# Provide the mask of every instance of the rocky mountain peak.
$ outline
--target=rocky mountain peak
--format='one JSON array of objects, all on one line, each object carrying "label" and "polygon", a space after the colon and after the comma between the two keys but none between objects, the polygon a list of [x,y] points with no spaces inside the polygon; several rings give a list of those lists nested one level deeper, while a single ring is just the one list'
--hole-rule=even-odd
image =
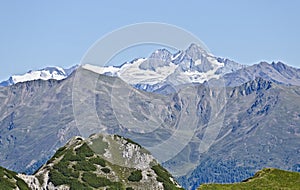
[{"label": "rocky mountain peak", "polygon": [[149,58],[144,61],[144,62],[139,65],[139,68],[143,70],[150,70],[155,71],[160,67],[169,66],[171,61],[172,55],[167,49],[159,49],[152,53]]},{"label": "rocky mountain peak", "polygon": [[194,60],[200,59],[203,54],[205,55],[209,54],[208,53],[205,49],[200,46],[196,44],[192,43],[185,51],[185,53],[189,56]]},{"label": "rocky mountain peak", "polygon": [[267,90],[271,88],[272,86],[272,82],[259,77],[256,77],[254,80],[247,82],[242,85],[236,88],[239,88],[239,93],[242,95],[248,95],[254,92],[256,92],[256,93],[262,90]]},{"label": "rocky mountain peak", "polygon": [[18,174],[18,177],[24,180],[31,189],[41,190],[45,189],[95,189],[103,188],[108,189],[155,189],[162,190],[172,187],[173,190],[182,189],[165,169],[161,167],[149,152],[138,144],[128,139],[115,135],[96,134],[98,135],[92,135],[86,139],[78,136],[71,139],[65,146],[58,149],[54,156],[33,175]]},{"label": "rocky mountain peak", "polygon": [[159,49],[157,50],[151,54],[149,58],[152,59],[158,59],[164,61],[170,61],[172,56],[172,54],[169,50],[165,49]]}]

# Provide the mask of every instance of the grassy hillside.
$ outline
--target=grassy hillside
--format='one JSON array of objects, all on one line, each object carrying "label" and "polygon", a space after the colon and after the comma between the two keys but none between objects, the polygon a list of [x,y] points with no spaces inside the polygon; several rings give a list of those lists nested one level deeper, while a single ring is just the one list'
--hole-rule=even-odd
[{"label": "grassy hillside", "polygon": [[284,170],[275,169],[271,169],[267,168],[257,172],[254,176],[240,183],[228,184],[204,184],[202,185],[197,189],[202,190],[228,190],[245,189],[249,189],[253,190],[258,189],[276,189],[295,190],[299,190],[300,188],[300,173],[296,172],[282,171]]},{"label": "grassy hillside", "polygon": [[29,190],[29,188],[25,182],[21,179],[18,176],[17,178],[17,173],[10,171],[4,168],[0,167],[0,190],[12,190],[18,188],[21,190]]}]

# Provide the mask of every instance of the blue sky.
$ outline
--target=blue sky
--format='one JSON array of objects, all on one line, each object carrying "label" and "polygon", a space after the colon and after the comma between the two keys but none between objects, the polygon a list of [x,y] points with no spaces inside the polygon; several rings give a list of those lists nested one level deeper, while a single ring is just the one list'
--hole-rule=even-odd
[{"label": "blue sky", "polygon": [[[232,59],[240,63],[251,64],[264,60],[271,62],[280,60],[296,67],[300,67],[298,56],[300,40],[300,1],[294,0],[289,1],[277,0],[253,0],[249,1],[243,0],[230,0],[224,1],[220,0],[194,1],[168,1],[150,0],[146,2],[142,1],[90,1],[65,0],[61,1],[11,1],[0,1],[0,22],[1,26],[0,39],[0,55],[1,61],[0,80],[4,80],[13,74],[20,74],[32,69],[37,69],[52,65],[68,67],[80,62],[81,58],[90,46],[98,39],[104,35],[118,28],[131,24],[142,22],[162,22],[178,26],[191,32],[204,42],[215,55]],[[132,53],[123,59],[130,59],[136,56],[147,56],[154,47],[150,47],[146,50],[135,51],[136,55]]]}]

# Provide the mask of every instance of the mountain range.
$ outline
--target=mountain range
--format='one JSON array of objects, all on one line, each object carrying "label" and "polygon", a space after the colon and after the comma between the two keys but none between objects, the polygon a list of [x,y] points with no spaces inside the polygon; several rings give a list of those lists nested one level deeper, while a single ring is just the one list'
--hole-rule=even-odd
[{"label": "mountain range", "polygon": [[300,93],[299,70],[279,62],[270,64],[264,62],[251,66],[242,65],[230,60],[216,57],[206,52],[193,43],[187,50],[173,54],[163,49],[155,51],[149,58],[137,59],[117,67],[102,67],[83,64],[62,80],[55,78],[48,80],[33,80],[16,83],[0,88],[0,151],[0,165],[12,170],[32,174],[54,154],[56,150],[73,137],[79,135],[87,137],[94,133],[117,134],[133,140],[147,149],[177,180],[185,189],[196,189],[200,184],[213,182],[222,183],[239,182],[254,175],[256,171],[266,167],[274,167],[287,170],[300,171],[299,157],[300,153]]},{"label": "mountain range", "polygon": [[[281,84],[290,85],[299,85],[300,81],[300,69],[295,68],[288,66],[281,62],[273,63],[262,62],[252,65],[244,65],[228,59],[215,56],[207,52],[199,46],[195,44],[191,44],[186,50],[179,50],[175,55],[166,49],[159,49],[154,52],[147,58],[137,58],[130,62],[126,62],[119,66],[108,66],[82,65],[83,68],[101,74],[118,77],[127,83],[138,89],[149,92],[164,93],[174,92],[183,85],[190,84],[201,84],[205,82],[213,81],[222,78],[222,85],[232,87],[241,85],[258,77]],[[64,69],[59,67],[49,67],[35,71],[30,71],[22,75],[14,75],[7,80],[0,83],[0,86],[7,86],[15,84],[19,82],[23,82],[35,80],[50,80],[48,79],[60,80],[65,79],[80,66],[76,65],[68,69]]]}]

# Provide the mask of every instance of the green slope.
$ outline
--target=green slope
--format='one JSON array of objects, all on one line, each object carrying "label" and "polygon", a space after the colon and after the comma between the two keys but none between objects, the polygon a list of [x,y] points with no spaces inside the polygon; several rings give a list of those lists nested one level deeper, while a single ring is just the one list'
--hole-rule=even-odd
[{"label": "green slope", "polygon": [[254,176],[240,183],[228,184],[204,184],[199,187],[199,190],[221,190],[225,189],[226,190],[247,189],[255,190],[256,189],[274,189],[295,190],[299,190],[300,188],[300,173],[296,172],[285,171],[277,169],[272,168],[268,168],[257,172]]},{"label": "green slope", "polygon": [[17,178],[17,173],[10,171],[4,168],[0,167],[0,190],[12,190],[17,188],[17,187],[21,190],[29,190],[29,188],[25,182],[21,179],[18,176]]}]

